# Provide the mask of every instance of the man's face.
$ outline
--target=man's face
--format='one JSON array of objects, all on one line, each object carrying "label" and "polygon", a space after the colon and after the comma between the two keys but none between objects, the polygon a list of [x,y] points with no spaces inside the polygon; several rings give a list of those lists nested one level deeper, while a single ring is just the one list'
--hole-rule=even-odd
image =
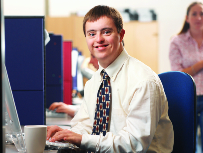
[{"label": "man's face", "polygon": [[95,56],[101,65],[101,66],[105,68],[114,61],[117,56],[122,52],[123,48],[121,43],[125,32],[123,29],[121,30],[120,35],[117,31],[117,29],[112,19],[105,16],[104,16],[93,22],[91,22],[87,21],[86,24],[86,41],[89,49],[92,55]]}]

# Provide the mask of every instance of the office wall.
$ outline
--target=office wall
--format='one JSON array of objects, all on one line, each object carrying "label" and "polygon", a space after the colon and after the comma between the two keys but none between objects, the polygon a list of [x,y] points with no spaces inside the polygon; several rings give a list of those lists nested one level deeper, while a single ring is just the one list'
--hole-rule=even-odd
[{"label": "office wall", "polygon": [[45,1],[43,0],[4,0],[4,15],[44,15],[45,3]]},{"label": "office wall", "polygon": [[[112,6],[118,9],[126,8],[130,8],[134,9],[139,8],[151,8],[155,10],[158,16],[159,28],[159,58],[158,56],[159,62],[159,73],[171,70],[170,69],[170,63],[168,57],[170,38],[179,31],[182,26],[184,19],[187,6],[194,0],[125,0],[127,1],[121,0],[105,0],[101,1],[97,0],[57,0],[49,0],[49,15],[55,17],[64,16],[68,16],[72,13],[79,11],[80,13],[84,13],[91,8],[96,5],[107,5]],[[4,11],[5,15],[43,15],[45,11],[45,0],[17,0],[5,0],[4,3]]]}]

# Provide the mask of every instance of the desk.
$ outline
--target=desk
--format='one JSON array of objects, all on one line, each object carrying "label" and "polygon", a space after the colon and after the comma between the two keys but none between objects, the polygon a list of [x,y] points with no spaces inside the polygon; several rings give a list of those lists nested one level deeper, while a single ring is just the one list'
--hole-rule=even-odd
[{"label": "desk", "polygon": [[47,116],[46,121],[46,125],[49,125],[47,126],[51,125],[66,126],[70,126],[70,121],[71,123],[72,118],[68,116],[67,118],[48,118]]},{"label": "desk", "polygon": [[[46,122],[48,126],[51,125],[57,125],[64,129],[69,129],[70,127],[70,122],[72,118],[70,117],[66,117],[68,118],[46,118]],[[6,153],[18,153],[18,152],[15,146],[11,144],[12,145],[6,145],[6,148],[5,149]],[[45,150],[44,153],[56,153],[59,151],[57,150]],[[20,127],[22,128],[22,132],[24,132],[24,126]],[[71,150],[70,152],[72,152]]]},{"label": "desk", "polygon": [[[46,118],[46,123],[47,123],[46,125],[48,126],[53,125],[57,125],[64,129],[69,129],[70,127],[70,122],[72,118],[70,117],[66,117],[68,118]],[[15,146],[11,144],[12,145],[6,145],[5,151],[7,152],[5,153],[18,153],[18,152]],[[57,150],[45,150],[44,153],[56,153],[59,151]],[[22,128],[22,132],[24,132],[24,126],[20,127]],[[72,152],[71,149],[70,152]]]},{"label": "desk", "polygon": [[[78,149],[72,150],[73,149],[66,150],[62,150],[58,149],[60,150],[44,150],[44,153],[87,153],[85,152],[87,151]],[[6,145],[5,152],[6,153],[19,153],[14,145]]]},{"label": "desk", "polygon": [[[6,145],[5,152],[8,153],[19,153],[14,145]],[[57,153],[57,150],[45,150],[44,153]]]}]

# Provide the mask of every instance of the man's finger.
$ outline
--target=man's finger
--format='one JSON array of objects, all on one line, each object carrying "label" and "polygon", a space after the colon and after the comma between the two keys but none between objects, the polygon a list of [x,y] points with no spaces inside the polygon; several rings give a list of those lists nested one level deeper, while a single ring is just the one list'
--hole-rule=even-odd
[{"label": "man's finger", "polygon": [[56,126],[52,126],[48,129],[47,134],[47,140],[49,140],[51,136],[52,137],[56,132],[63,130],[61,128],[55,125]]}]

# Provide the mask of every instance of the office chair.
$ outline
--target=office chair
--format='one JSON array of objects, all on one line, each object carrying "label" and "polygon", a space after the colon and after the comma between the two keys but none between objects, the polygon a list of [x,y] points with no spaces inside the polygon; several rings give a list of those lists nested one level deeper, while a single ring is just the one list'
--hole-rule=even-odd
[{"label": "office chair", "polygon": [[192,77],[186,73],[178,71],[171,71],[169,72],[165,72],[158,75],[163,85],[164,90],[168,101],[169,110],[168,111],[169,117],[172,122],[174,131],[174,144],[172,153],[195,153],[196,143],[196,87],[194,81]]}]

